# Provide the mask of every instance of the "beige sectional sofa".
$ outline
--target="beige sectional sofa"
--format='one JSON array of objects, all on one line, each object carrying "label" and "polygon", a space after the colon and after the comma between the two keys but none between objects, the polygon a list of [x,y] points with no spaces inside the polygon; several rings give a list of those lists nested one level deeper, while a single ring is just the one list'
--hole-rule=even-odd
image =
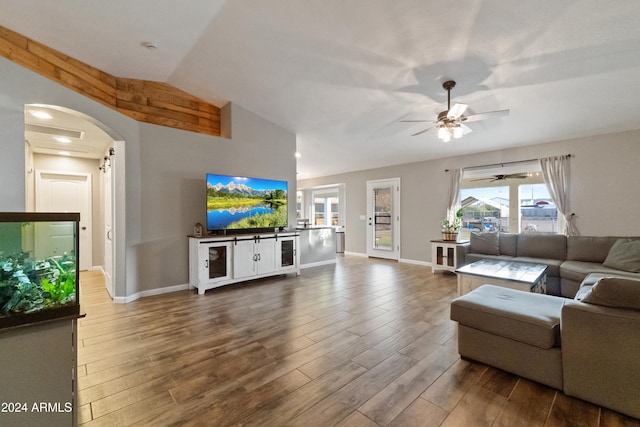
[{"label": "beige sectional sofa", "polygon": [[[618,241],[640,240],[640,237],[618,237],[568,236],[544,233],[521,234],[501,233],[472,233],[469,242],[458,247],[456,263],[459,267],[481,259],[488,258],[547,264],[547,294],[573,298],[587,275],[591,273],[598,273],[627,276],[640,279],[640,273],[621,269],[625,265],[610,257],[610,251]],[[611,262],[606,262],[609,257]]]},{"label": "beige sectional sofa", "polygon": [[549,265],[551,288],[555,295],[540,295],[486,284],[456,299],[451,303],[451,319],[458,322],[458,350],[462,357],[478,361],[561,390],[565,393],[640,419],[640,240],[635,238],[591,237],[567,237],[556,235],[501,235],[497,240],[498,254],[493,246],[495,242],[483,234],[457,254],[465,257],[463,263],[488,257],[543,263]]}]

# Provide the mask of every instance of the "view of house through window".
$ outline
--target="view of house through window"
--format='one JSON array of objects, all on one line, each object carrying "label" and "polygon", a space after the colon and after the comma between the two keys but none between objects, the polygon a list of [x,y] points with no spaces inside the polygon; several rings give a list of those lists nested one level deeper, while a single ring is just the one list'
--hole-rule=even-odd
[{"label": "view of house through window", "polygon": [[467,239],[471,231],[494,231],[518,233],[553,232],[558,233],[557,209],[550,196],[539,172],[526,172],[519,174],[511,174],[513,178],[503,178],[497,179],[491,176],[484,178],[465,178],[461,191],[461,204],[463,212],[463,223],[460,238]]},{"label": "view of house through window", "polygon": [[461,190],[461,204],[463,211],[463,228],[471,230],[482,231],[501,231],[505,232],[509,230],[509,186],[501,186],[499,187],[484,187]]},{"label": "view of house through window", "polygon": [[557,209],[549,194],[545,184],[532,184],[530,185],[524,185],[520,186],[520,203],[521,221],[520,232],[551,232],[555,233],[559,232],[558,227]]}]

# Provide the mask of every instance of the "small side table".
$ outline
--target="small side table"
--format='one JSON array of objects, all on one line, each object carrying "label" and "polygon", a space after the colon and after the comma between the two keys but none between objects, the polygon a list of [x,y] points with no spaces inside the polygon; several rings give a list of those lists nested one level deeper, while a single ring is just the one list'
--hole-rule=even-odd
[{"label": "small side table", "polygon": [[455,272],[457,268],[456,255],[456,247],[466,242],[439,240],[431,240],[432,266],[432,273],[434,273],[438,270],[443,270],[453,272]]}]

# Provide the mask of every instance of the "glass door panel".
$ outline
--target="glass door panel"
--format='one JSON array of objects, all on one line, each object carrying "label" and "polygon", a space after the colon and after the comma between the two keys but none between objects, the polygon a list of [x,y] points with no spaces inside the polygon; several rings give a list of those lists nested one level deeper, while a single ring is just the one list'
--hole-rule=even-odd
[{"label": "glass door panel", "polygon": [[393,187],[386,187],[384,188],[378,188],[374,190],[374,243],[374,248],[381,250],[393,250],[393,224],[391,218],[393,191]]},{"label": "glass door panel", "polygon": [[227,265],[227,245],[221,245],[219,246],[210,246],[208,249],[208,256],[205,263],[208,268],[208,278],[213,279],[228,276]]},{"label": "glass door panel", "polygon": [[369,256],[399,260],[400,256],[400,178],[393,178],[393,179],[370,181],[367,182],[367,215],[368,219],[367,242],[367,255]]},{"label": "glass door panel", "polygon": [[288,266],[293,266],[295,259],[294,244],[294,240],[282,240],[280,244],[281,244],[281,267]]}]

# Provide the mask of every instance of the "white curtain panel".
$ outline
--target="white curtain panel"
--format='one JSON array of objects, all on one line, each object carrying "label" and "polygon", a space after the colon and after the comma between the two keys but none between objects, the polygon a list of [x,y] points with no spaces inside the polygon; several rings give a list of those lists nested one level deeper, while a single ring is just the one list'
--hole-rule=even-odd
[{"label": "white curtain panel", "polygon": [[551,156],[553,157],[540,158],[540,163],[545,183],[549,193],[559,212],[563,217],[565,221],[563,231],[564,235],[579,235],[579,232],[575,224],[574,217],[569,208],[568,185],[568,156]]},{"label": "white curtain panel", "polygon": [[451,169],[449,171],[451,180],[450,181],[449,201],[447,209],[447,218],[453,219],[460,204],[460,191],[463,179],[463,169]]}]

